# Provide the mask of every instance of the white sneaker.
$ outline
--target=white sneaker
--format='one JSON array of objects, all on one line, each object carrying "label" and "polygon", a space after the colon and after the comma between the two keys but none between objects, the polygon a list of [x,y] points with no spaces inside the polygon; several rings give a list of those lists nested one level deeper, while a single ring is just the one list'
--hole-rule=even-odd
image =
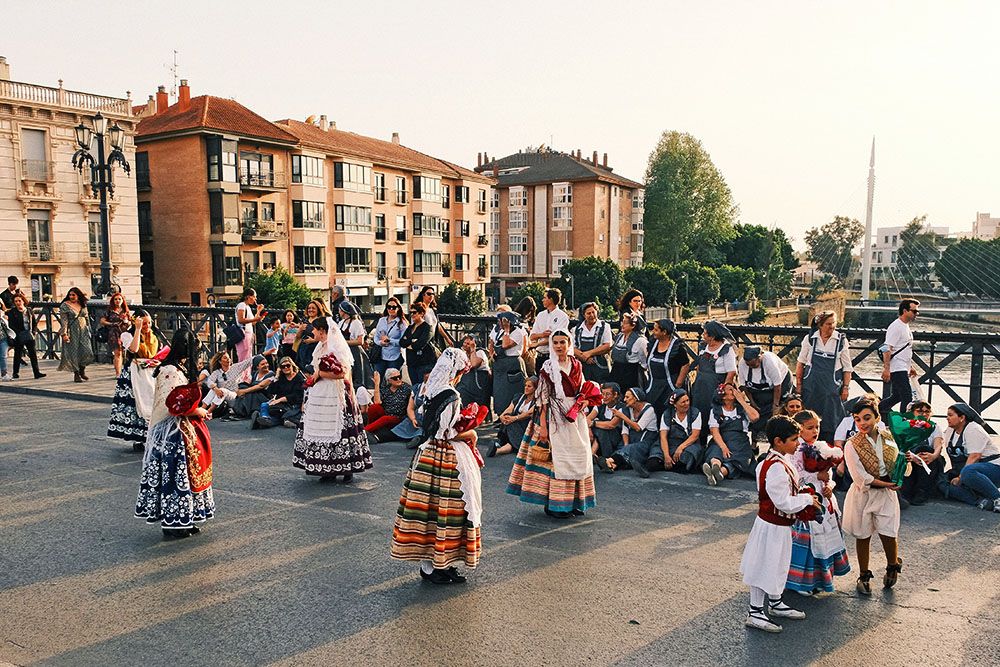
[{"label": "white sneaker", "polygon": [[3,374],[5,375],[0,376],[0,382],[7,382],[12,380],[11,376],[7,374]]},{"label": "white sneaker", "polygon": [[1000,513],[1000,498],[993,500],[993,505],[992,509],[994,513]]},{"label": "white sneaker", "polygon": [[771,621],[761,613],[759,614],[753,613],[749,613],[744,624],[748,627],[757,629],[771,633],[780,633],[783,627]]},{"label": "white sneaker", "polygon": [[769,600],[769,614],[773,616],[798,620],[805,619],[806,615],[804,612],[792,608],[787,605],[780,598],[777,600]]},{"label": "white sneaker", "polygon": [[[707,462],[703,464],[702,469],[703,473],[706,477],[708,485],[715,486],[718,484],[717,483],[711,464]],[[749,619],[748,622],[749,625]]]}]

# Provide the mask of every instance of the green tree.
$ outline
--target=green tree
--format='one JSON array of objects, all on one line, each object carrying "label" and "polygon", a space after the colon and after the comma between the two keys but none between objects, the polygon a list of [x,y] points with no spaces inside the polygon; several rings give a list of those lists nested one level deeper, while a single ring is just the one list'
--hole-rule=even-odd
[{"label": "green tree", "polygon": [[667,274],[677,284],[678,301],[686,306],[710,304],[718,301],[720,294],[719,278],[715,270],[710,267],[704,266],[693,260],[686,260],[672,265],[666,268]]},{"label": "green tree", "polygon": [[823,295],[840,289],[842,286],[838,279],[831,275],[825,275],[814,280],[811,284],[809,293],[811,298],[815,300]]},{"label": "green tree", "polygon": [[721,300],[731,302],[743,302],[754,296],[754,285],[755,273],[752,269],[724,265],[715,269],[718,276]]},{"label": "green tree", "polygon": [[925,288],[930,287],[930,278],[941,252],[938,248],[947,244],[945,238],[926,228],[927,215],[912,218],[900,233],[900,245],[896,257],[896,268],[907,284],[917,284]]},{"label": "green tree", "polygon": [[303,309],[313,297],[312,291],[304,284],[300,282],[283,267],[279,265],[271,271],[261,272],[250,276],[245,282],[245,288],[251,288],[256,291],[259,302],[263,304],[273,313],[279,309]]},{"label": "green tree", "polygon": [[452,280],[440,293],[437,298],[440,313],[459,315],[470,315],[477,316],[483,314],[486,309],[485,297],[481,291],[471,286],[462,285]]},{"label": "green tree", "polygon": [[937,261],[935,267],[935,273],[944,285],[950,290],[961,293],[993,298],[1000,297],[1000,286],[995,278],[1000,275],[1000,238],[987,241],[976,239],[963,239],[958,242],[948,246]]},{"label": "green tree", "polygon": [[[573,307],[588,301],[595,301],[605,304],[615,304],[626,289],[624,274],[620,265],[614,260],[593,256],[570,260],[560,270],[561,278],[554,281],[552,286],[562,290],[564,303]],[[567,276],[573,276],[572,287]]]},{"label": "green tree", "polygon": [[669,277],[663,266],[651,263],[645,263],[640,266],[626,268],[624,272],[625,281],[628,286],[643,292],[645,303],[649,306],[667,306],[676,303],[677,286],[674,280]]},{"label": "green tree", "polygon": [[755,293],[758,297],[768,300],[788,297],[792,292],[793,273],[785,268],[780,261],[775,261],[765,270],[754,270],[754,281]]},{"label": "green tree", "polygon": [[645,232],[644,255],[648,260],[665,265],[690,257],[711,265],[722,263],[718,246],[733,236],[733,224],[738,214],[738,207],[734,204],[729,187],[700,142],[689,134],[668,130],[663,134],[650,156],[646,173],[644,225]]},{"label": "green tree", "polygon": [[718,247],[724,258],[724,264],[762,271],[777,263],[782,269],[790,271],[801,265],[786,234],[780,229],[770,229],[762,225],[744,224],[736,224],[733,236]]},{"label": "green tree", "polygon": [[537,282],[528,282],[522,284],[515,289],[508,298],[507,303],[514,308],[524,297],[529,296],[533,298],[538,309],[541,310],[542,306],[542,297],[547,287],[543,283]]},{"label": "green tree", "polygon": [[810,259],[816,262],[821,270],[834,276],[843,283],[850,274],[854,263],[853,254],[864,234],[864,226],[857,220],[842,216],[836,216],[834,220],[819,227],[810,229],[806,234],[805,239],[808,246]]}]

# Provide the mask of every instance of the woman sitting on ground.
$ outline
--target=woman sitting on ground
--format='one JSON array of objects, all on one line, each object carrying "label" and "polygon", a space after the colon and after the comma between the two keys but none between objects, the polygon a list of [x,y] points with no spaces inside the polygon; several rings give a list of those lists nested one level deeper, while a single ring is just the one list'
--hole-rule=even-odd
[{"label": "woman sitting on ground", "polygon": [[282,357],[278,363],[278,373],[275,379],[268,388],[273,393],[273,397],[266,403],[267,407],[254,413],[251,417],[252,424],[251,429],[272,427],[282,424],[288,428],[296,428],[301,418],[305,387],[305,378],[293,361],[291,357]]},{"label": "woman sitting on ground", "polygon": [[740,474],[749,475],[753,474],[753,449],[749,426],[760,417],[755,407],[751,406],[744,393],[738,389],[733,381],[727,381],[721,386],[708,420],[711,436],[702,470],[706,477],[709,485],[715,486],[725,479],[732,479]]},{"label": "woman sitting on ground", "polygon": [[535,391],[537,387],[538,379],[535,375],[525,380],[524,393],[517,397],[499,417],[501,423],[496,440],[489,450],[488,457],[513,453],[519,447],[534,411],[535,403]]},{"label": "woman sitting on ground", "polygon": [[220,351],[213,356],[209,364],[210,373],[202,382],[208,390],[203,400],[204,405],[213,418],[217,418],[230,412],[236,400],[241,381],[254,361],[252,357],[234,364],[231,357],[227,351]]},{"label": "woman sitting on ground", "polygon": [[399,369],[390,367],[386,372],[384,383],[378,373],[374,374],[375,387],[372,405],[367,408],[368,424],[364,427],[371,442],[380,442],[393,440],[392,428],[407,418],[407,410],[412,394],[412,388],[405,382]]},{"label": "woman sitting on ground", "polygon": [[262,355],[255,355],[251,364],[252,368],[248,381],[240,384],[236,392],[236,399],[233,406],[233,412],[237,418],[244,419],[249,418],[253,412],[257,411],[262,403],[269,401],[273,396],[273,391],[269,388],[274,379],[274,374],[271,370],[266,357]]},{"label": "woman sitting on ground", "polygon": [[966,403],[958,403],[949,407],[947,415],[948,427],[944,433],[943,439],[954,467],[947,474],[950,479],[950,484],[939,484],[939,488],[945,497],[978,507],[982,510],[1000,512],[1000,491],[997,487],[1000,482],[1000,449],[985,430],[980,414]]},{"label": "woman sitting on ground", "polygon": [[649,470],[663,470],[662,453],[657,446],[657,421],[654,407],[645,401],[645,391],[634,386],[625,392],[626,410],[612,409],[613,414],[621,420],[621,430],[624,446],[607,458],[598,457],[597,464],[604,472],[611,473],[618,469],[633,469],[642,478],[649,478]]},{"label": "woman sitting on ground", "polygon": [[676,389],[670,397],[669,404],[662,417],[660,425],[660,445],[663,456],[663,464],[665,469],[683,473],[695,472],[703,452],[703,448],[700,443],[700,433],[701,417],[696,408],[691,405],[691,400],[686,389]]}]

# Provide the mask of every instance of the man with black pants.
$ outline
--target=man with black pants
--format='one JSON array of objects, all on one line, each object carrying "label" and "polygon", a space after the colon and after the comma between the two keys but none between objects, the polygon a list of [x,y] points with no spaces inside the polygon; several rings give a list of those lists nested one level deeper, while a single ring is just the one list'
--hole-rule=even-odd
[{"label": "man with black pants", "polygon": [[909,325],[919,313],[919,301],[912,299],[903,299],[899,305],[899,317],[890,324],[886,331],[885,344],[883,348],[883,364],[882,381],[890,384],[890,394],[879,403],[879,413],[885,415],[897,404],[901,405],[900,410],[904,412],[912,399],[912,392],[910,384],[910,377],[916,377],[916,370],[911,366],[913,350],[913,335]]}]

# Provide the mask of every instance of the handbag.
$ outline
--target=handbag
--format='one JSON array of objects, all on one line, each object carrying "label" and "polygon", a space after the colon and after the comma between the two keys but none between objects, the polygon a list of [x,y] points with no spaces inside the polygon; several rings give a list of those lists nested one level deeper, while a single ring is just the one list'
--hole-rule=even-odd
[{"label": "handbag", "polygon": [[234,322],[223,328],[223,333],[229,343],[234,345],[238,344],[244,340],[246,336],[243,326],[235,322]]}]

